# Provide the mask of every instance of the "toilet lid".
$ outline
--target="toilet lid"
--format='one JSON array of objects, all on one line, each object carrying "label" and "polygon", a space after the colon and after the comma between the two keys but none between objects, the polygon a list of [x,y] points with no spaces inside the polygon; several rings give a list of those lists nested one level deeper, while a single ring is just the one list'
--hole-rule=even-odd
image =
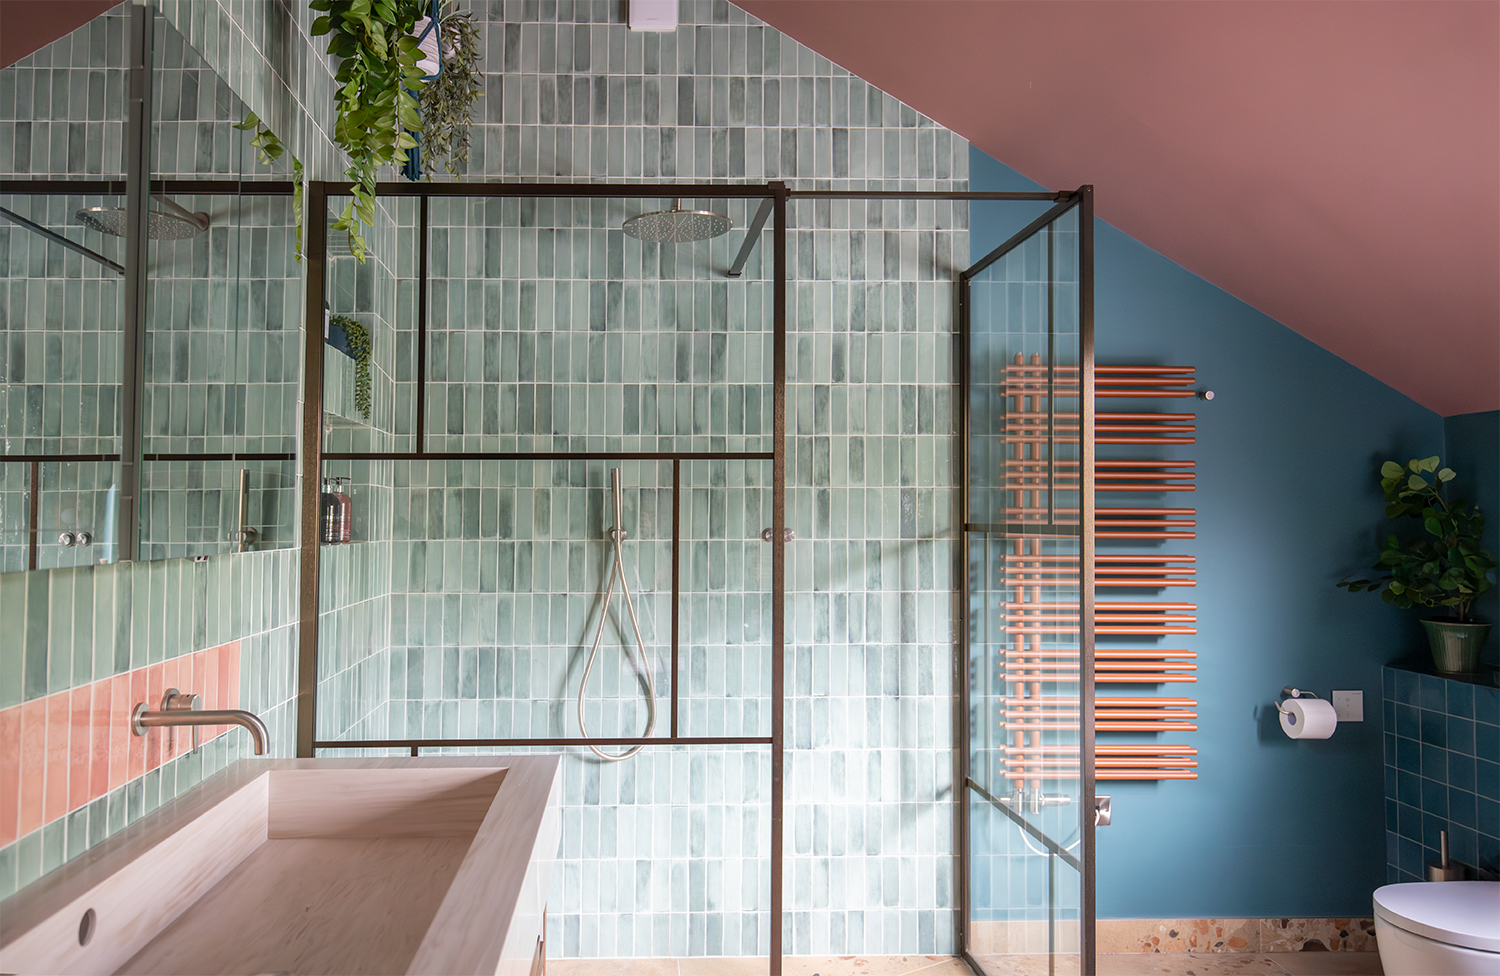
[{"label": "toilet lid", "polygon": [[1375,913],[1388,923],[1412,933],[1443,943],[1492,952],[1500,952],[1500,882],[1468,881],[1404,883],[1381,887],[1374,892]]}]

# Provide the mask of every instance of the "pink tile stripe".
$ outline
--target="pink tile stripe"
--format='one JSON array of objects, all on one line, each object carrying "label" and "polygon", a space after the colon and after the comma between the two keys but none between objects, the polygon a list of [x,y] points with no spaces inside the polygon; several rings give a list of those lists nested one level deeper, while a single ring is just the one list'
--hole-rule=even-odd
[{"label": "pink tile stripe", "polygon": [[[238,708],[240,649],[238,640],[0,710],[0,847],[58,819],[191,749],[191,731],[153,729],[144,737],[132,736],[127,725],[135,704],[144,700],[156,709],[167,687],[202,694],[204,709]],[[202,728],[200,741],[206,742],[229,730],[222,726]]]}]

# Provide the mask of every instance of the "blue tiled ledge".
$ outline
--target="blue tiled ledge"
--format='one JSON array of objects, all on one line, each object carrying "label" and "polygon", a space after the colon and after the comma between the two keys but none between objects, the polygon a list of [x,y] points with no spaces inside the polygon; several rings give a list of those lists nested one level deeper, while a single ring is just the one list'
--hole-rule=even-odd
[{"label": "blue tiled ledge", "polygon": [[1473,676],[1439,675],[1428,660],[1410,658],[1383,668],[1383,715],[1388,877],[1389,882],[1422,880],[1425,862],[1438,859],[1439,831],[1448,829],[1453,858],[1492,870],[1500,869],[1500,686],[1495,669]]}]

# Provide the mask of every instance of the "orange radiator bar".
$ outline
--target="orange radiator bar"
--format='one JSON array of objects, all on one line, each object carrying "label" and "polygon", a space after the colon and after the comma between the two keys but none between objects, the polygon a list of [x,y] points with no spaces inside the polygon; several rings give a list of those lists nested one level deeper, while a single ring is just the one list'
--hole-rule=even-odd
[{"label": "orange radiator bar", "polygon": [[[1075,420],[1061,422],[1055,417],[1049,427],[1039,420],[1019,419],[1014,415],[1009,415],[1004,434],[1009,439],[1035,440],[1040,443],[1050,440],[1071,444],[1078,435],[1079,426]],[[1096,425],[1096,433],[1136,433],[1195,432],[1197,428],[1193,424],[1179,423],[1157,425],[1153,424],[1116,422],[1101,422]]]},{"label": "orange radiator bar", "polygon": [[[1165,672],[1117,673],[1095,674],[1095,684],[1151,684],[1196,683],[1196,676]],[[1014,682],[1036,681],[1051,682],[1076,682],[1079,678],[1077,672],[1049,672],[1037,674],[1004,672],[1000,677],[1004,680]]]},{"label": "orange radiator bar", "polygon": [[[1200,631],[1198,627],[1170,627],[1166,624],[1161,627],[1116,627],[1110,624],[1110,627],[1094,627],[1094,634],[1108,634],[1113,637],[1192,637]],[[1005,634],[1026,634],[1037,637],[1076,637],[1080,628],[1054,627],[1006,627]]]},{"label": "orange radiator bar", "polygon": [[[1096,469],[1113,470],[1136,468],[1165,469],[1170,468],[1196,468],[1196,462],[1189,460],[1143,459],[1096,460]],[[1044,470],[1050,465],[1058,470],[1069,471],[1076,474],[1079,463],[1074,459],[1054,459],[1010,458],[1005,460],[1006,467],[1027,466]]]},{"label": "orange radiator bar", "polygon": [[[1189,756],[1198,755],[1195,747],[1180,745],[1140,744],[1096,744],[1095,748],[1096,756],[1103,758],[1148,755],[1177,756]],[[1039,753],[1078,756],[1079,749],[1077,745],[1061,744],[1048,744],[1033,746],[1003,746],[997,750],[1008,754]]]},{"label": "orange radiator bar", "polygon": [[[1098,412],[1095,417],[1101,422],[1139,421],[1148,422],[1162,421],[1169,423],[1196,420],[1196,413],[1176,412],[1167,413],[1155,412]],[[1054,424],[1063,419],[1076,423],[1078,415],[1076,411],[1063,412],[1059,411],[1048,412],[1041,410],[1012,410],[1005,412],[1004,417],[1007,421],[1016,420],[1035,423],[1050,422]]]},{"label": "orange radiator bar", "polygon": [[[1156,515],[1195,516],[1197,510],[1193,508],[1136,508],[1102,507],[1095,510],[1098,517],[1115,517],[1134,515],[1141,516]],[[1007,514],[1017,513],[1022,514],[1047,514],[1049,509],[1043,506],[1006,506],[1003,512]],[[1054,507],[1050,511],[1055,515],[1076,516],[1078,509],[1074,507]],[[1193,524],[1191,523],[1165,523],[1155,521],[1146,524]],[[1024,488],[1021,490],[1041,490],[1034,488]]]},{"label": "orange radiator bar", "polygon": [[1096,538],[1123,539],[1196,539],[1196,532],[1178,532],[1168,531],[1166,532],[1096,532]]},{"label": "orange radiator bar", "polygon": [[[1195,768],[1198,764],[1197,760],[1184,758],[1123,758],[1096,759],[1096,767],[1101,769],[1108,768],[1120,769],[1135,768]],[[1071,762],[1060,758],[1039,758],[1032,760],[1006,760],[1007,770],[1027,771],[1038,769],[1047,769],[1063,771],[1078,769],[1076,760]]]},{"label": "orange radiator bar", "polygon": [[[1171,366],[1095,366],[1096,373],[1104,375],[1131,374],[1135,373],[1146,374],[1177,375],[1194,373],[1197,367]],[[1059,369],[1067,369],[1070,367],[1059,367]]]},{"label": "orange radiator bar", "polygon": [[[1188,611],[1197,610],[1197,605],[1188,603],[1139,603],[1108,601],[1097,604],[1097,611],[1114,611],[1135,610],[1152,611],[1165,610]],[[1064,610],[1075,609],[1078,604],[1069,602],[1031,602],[1007,604],[1007,612],[1043,610]]]},{"label": "orange radiator bar", "polygon": [[[1098,717],[1095,724],[1096,731],[1107,732],[1193,732],[1199,730],[1194,722],[1176,721],[1143,722],[1139,721],[1109,721]],[[1077,728],[1078,716],[1072,716],[1068,723],[1051,726],[1046,726],[1033,722],[1001,722],[999,727],[1007,731],[1067,730]]]},{"label": "orange radiator bar", "polygon": [[[1097,554],[1095,560],[1097,564],[1150,562],[1167,562],[1196,563],[1196,556],[1180,554],[1143,554],[1139,555],[1115,554]],[[1008,561],[1023,560],[1027,562],[1065,564],[1076,568],[1079,563],[1078,556],[1056,553],[1029,554],[1025,553],[1005,553],[1004,558]]]}]

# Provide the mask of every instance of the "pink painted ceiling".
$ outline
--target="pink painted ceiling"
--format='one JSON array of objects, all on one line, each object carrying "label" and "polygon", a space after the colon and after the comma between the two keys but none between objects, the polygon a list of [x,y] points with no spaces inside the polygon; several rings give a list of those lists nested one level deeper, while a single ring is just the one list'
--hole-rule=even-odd
[{"label": "pink painted ceiling", "polygon": [[1218,2],[963,0],[735,0],[750,12],[970,140],[982,150],[1049,188],[1095,183],[1100,217],[1443,416],[1500,408],[1500,2],[1469,2]]}]

